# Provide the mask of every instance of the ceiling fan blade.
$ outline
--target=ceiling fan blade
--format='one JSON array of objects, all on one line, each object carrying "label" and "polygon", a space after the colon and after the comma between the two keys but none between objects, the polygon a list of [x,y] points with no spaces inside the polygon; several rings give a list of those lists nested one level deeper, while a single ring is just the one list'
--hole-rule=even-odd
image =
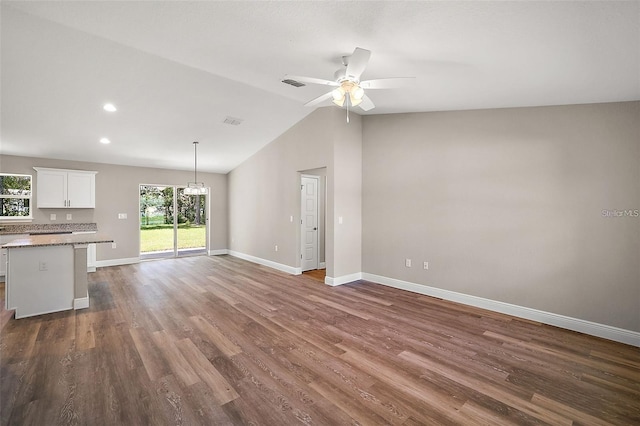
[{"label": "ceiling fan blade", "polygon": [[305,107],[311,107],[321,103],[322,102],[331,98],[332,98],[332,92],[328,92],[304,104]]},{"label": "ceiling fan blade", "polygon": [[388,78],[369,80],[360,82],[359,85],[364,89],[384,89],[401,88],[405,88],[412,87],[416,81],[415,77],[400,77],[396,78]]},{"label": "ceiling fan blade", "polygon": [[353,53],[349,58],[347,67],[346,72],[346,78],[354,80],[359,80],[361,75],[367,67],[371,53],[369,50],[364,49],[356,47]]},{"label": "ceiling fan blade", "polygon": [[371,110],[371,109],[375,108],[375,105],[367,95],[363,95],[362,102],[358,105],[362,110],[367,111]]},{"label": "ceiling fan blade", "polygon": [[299,82],[315,84],[333,86],[338,86],[339,84],[337,82],[328,80],[310,77],[301,76],[293,75],[285,75],[283,80],[289,79],[290,80],[294,80]]}]

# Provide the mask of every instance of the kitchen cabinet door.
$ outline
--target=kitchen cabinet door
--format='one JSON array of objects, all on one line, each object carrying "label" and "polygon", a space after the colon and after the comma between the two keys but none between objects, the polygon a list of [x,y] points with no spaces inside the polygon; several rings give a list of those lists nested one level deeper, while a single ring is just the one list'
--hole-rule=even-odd
[{"label": "kitchen cabinet door", "polygon": [[95,174],[98,172],[88,171],[68,170],[33,167],[37,172],[37,179],[36,183],[37,191],[37,208],[95,208]]},{"label": "kitchen cabinet door", "polygon": [[95,208],[95,173],[77,172],[68,172],[67,181],[67,207],[76,208]]},{"label": "kitchen cabinet door", "polygon": [[43,169],[39,170],[37,169],[37,208],[62,208],[66,207],[67,193],[67,172],[65,171],[49,169],[45,170]]}]

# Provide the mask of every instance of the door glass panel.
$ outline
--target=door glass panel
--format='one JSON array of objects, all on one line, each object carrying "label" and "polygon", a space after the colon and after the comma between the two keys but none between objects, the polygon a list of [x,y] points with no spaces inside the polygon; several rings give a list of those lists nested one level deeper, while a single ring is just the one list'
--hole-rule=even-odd
[{"label": "door glass panel", "polygon": [[192,195],[184,193],[184,188],[177,188],[177,220],[178,224],[177,229],[177,247],[178,255],[202,254],[206,253],[206,195]]},{"label": "door glass panel", "polygon": [[174,257],[174,229],[173,198],[173,187],[154,186],[140,185],[140,254],[142,258],[169,257]]},{"label": "door glass panel", "polygon": [[140,258],[145,259],[200,254],[207,254],[207,240],[206,195],[190,195],[184,193],[184,189],[173,186],[140,185]]}]

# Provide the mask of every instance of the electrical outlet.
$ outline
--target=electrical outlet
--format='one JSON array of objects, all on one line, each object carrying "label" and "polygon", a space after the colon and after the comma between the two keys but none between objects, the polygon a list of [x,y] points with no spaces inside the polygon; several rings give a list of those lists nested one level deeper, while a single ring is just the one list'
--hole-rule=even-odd
[{"label": "electrical outlet", "polygon": [[66,220],[72,220],[72,215],[71,213],[67,213],[66,216]]},{"label": "electrical outlet", "polygon": [[112,242],[112,249],[116,249],[117,247],[117,246],[116,242]]},{"label": "electrical outlet", "polygon": [[118,215],[118,219],[127,219],[127,213],[119,213]]},{"label": "electrical outlet", "polygon": [[429,262],[425,261],[423,264],[423,269],[428,270],[429,268]]},{"label": "electrical outlet", "polygon": [[50,219],[51,221],[55,221],[57,217],[56,214],[50,214]]},{"label": "electrical outlet", "polygon": [[405,259],[405,266],[407,267],[411,267],[411,259]]},{"label": "electrical outlet", "polygon": [[48,267],[47,262],[43,261],[40,261],[39,264],[39,270],[42,271],[48,271]]}]

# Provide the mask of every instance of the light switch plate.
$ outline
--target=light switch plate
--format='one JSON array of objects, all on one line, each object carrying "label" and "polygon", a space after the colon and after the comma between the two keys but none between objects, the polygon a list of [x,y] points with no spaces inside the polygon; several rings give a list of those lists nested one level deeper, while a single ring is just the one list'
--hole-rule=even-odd
[{"label": "light switch plate", "polygon": [[66,216],[66,220],[72,220],[72,215],[71,213],[67,213]]},{"label": "light switch plate", "polygon": [[127,213],[119,213],[118,215],[118,219],[127,219]]},{"label": "light switch plate", "polygon": [[56,214],[50,214],[50,219],[51,221],[55,221],[57,217]]}]

